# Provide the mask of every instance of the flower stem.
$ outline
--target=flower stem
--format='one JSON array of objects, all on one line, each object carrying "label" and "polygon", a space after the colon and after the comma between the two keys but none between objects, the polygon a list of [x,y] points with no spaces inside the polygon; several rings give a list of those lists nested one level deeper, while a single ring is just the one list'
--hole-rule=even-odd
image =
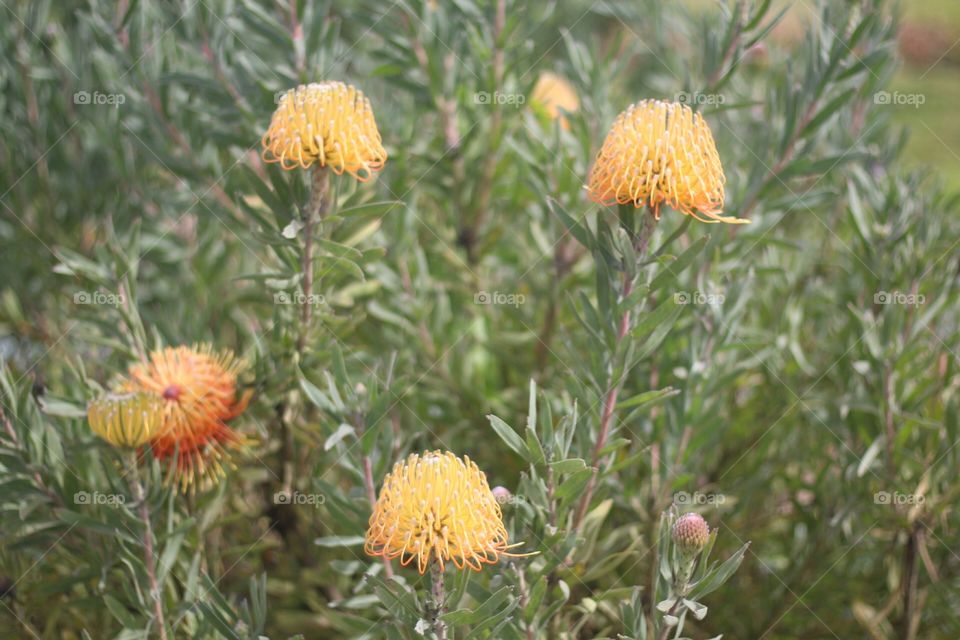
[{"label": "flower stem", "polygon": [[[666,615],[675,615],[683,599],[690,590],[690,582],[699,553],[694,555],[681,557],[681,564],[678,572],[674,578],[673,589],[675,593],[675,600],[672,606],[666,613]],[[664,626],[659,636],[658,640],[667,640],[671,627],[664,622]]]},{"label": "flower stem", "polygon": [[[478,258],[476,252],[480,231],[488,214],[495,174],[498,163],[497,151],[501,141],[503,131],[503,121],[502,106],[494,105],[487,137],[489,142],[485,158],[477,185],[472,214],[467,222],[467,226],[461,240],[465,242],[468,259],[472,265]],[[502,87],[505,64],[503,34],[506,23],[506,0],[496,0],[493,25],[492,26],[493,50],[492,62],[494,87]]]},{"label": "flower stem", "polygon": [[312,314],[312,303],[311,299],[313,284],[313,272],[314,226],[317,222],[321,222],[329,209],[329,199],[327,195],[329,184],[328,173],[325,168],[315,163],[310,169],[311,187],[310,198],[304,216],[304,230],[305,236],[303,254],[303,290],[304,298],[302,306],[302,318],[301,329],[298,339],[298,352],[302,353],[304,348]]},{"label": "flower stem", "polygon": [[439,562],[434,561],[430,563],[431,583],[431,602],[429,614],[430,622],[433,630],[438,640],[447,640],[447,630],[446,623],[439,618],[444,612],[444,602],[445,598],[444,581],[444,571]]},{"label": "flower stem", "polygon": [[690,580],[692,576],[697,556],[688,557],[682,557],[680,571],[676,578],[675,588],[677,593],[678,598],[685,597],[689,591],[690,587]]},{"label": "flower stem", "polygon": [[[626,375],[626,370],[617,380],[611,373],[603,403],[598,437],[594,447],[591,462],[594,471],[579,504],[574,520],[574,530],[579,529],[588,510],[596,483],[602,451],[606,443],[619,393]],[[650,238],[656,225],[656,219],[652,211],[644,209],[642,226],[635,242],[638,263],[646,257]],[[631,323],[631,309],[627,308],[622,314],[617,331],[615,352],[619,352],[621,346],[629,331]],[[630,269],[625,269],[622,289],[621,300],[625,301],[632,293],[638,276],[637,270],[633,270],[633,275],[629,276]]]},{"label": "flower stem", "polygon": [[[669,636],[670,632],[673,627],[669,626],[664,621],[658,640],[667,640]],[[674,603],[668,611],[666,615],[675,615],[679,606],[681,602],[681,598],[679,596]]]},{"label": "flower stem", "polygon": [[[375,511],[377,499],[375,482],[373,476],[372,459],[369,454],[363,452],[361,453],[364,478],[364,484],[371,509]],[[356,433],[358,441],[362,440],[365,428],[364,418],[361,414],[354,417]],[[381,557],[384,568],[384,574],[387,579],[392,578],[394,574],[391,560],[385,555]]]},{"label": "flower stem", "polygon": [[130,479],[131,488],[139,516],[144,526],[143,542],[144,550],[144,560],[150,588],[149,594],[153,601],[154,614],[158,625],[159,635],[162,640],[167,640],[167,632],[162,600],[162,593],[157,580],[155,565],[154,541],[149,509],[146,499],[145,491],[140,478],[135,451],[131,450],[125,457],[126,474]]},{"label": "flower stem", "polygon": [[[302,257],[302,282],[303,298],[301,302],[301,322],[297,338],[296,350],[298,357],[302,360],[312,319],[313,302],[311,297],[314,283],[314,226],[325,218],[331,201],[328,195],[329,177],[325,167],[315,163],[309,170],[311,184],[309,201],[303,213],[304,231],[304,241]],[[295,477],[294,441],[293,430],[281,411],[280,423],[281,429],[281,445],[282,487],[284,492],[288,493],[292,490]]]}]

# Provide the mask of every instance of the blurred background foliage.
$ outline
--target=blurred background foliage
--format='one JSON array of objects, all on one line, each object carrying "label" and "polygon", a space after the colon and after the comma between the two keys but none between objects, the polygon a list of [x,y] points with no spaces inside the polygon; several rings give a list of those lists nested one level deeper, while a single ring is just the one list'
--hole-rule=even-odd
[{"label": "blurred background foliage", "polygon": [[[0,9],[0,248],[1,469],[0,638],[155,637],[157,627],[144,590],[140,524],[127,506],[78,500],[84,492],[125,495],[112,453],[87,428],[82,407],[135,359],[133,337],[142,329],[151,346],[210,342],[248,358],[255,401],[237,424],[256,441],[219,486],[186,497],[150,482],[163,591],[172,637],[415,638],[417,574],[402,568],[391,581],[361,547],[370,506],[364,468],[368,460],[376,483],[406,452],[443,447],[469,456],[516,497],[503,507],[511,537],[539,555],[457,578],[449,622],[459,638],[648,638],[660,513],[672,506],[700,511],[718,531],[716,552],[722,559],[751,541],[738,573],[705,600],[711,614],[684,629],[693,638],[959,638],[958,463],[958,132],[954,111],[960,19],[952,3],[859,1],[745,2],[401,0],[395,3],[213,0],[175,2],[8,0]],[[712,126],[727,173],[727,213],[754,221],[740,229],[699,224],[667,210],[655,233],[638,295],[617,300],[618,241],[612,212],[589,205],[582,191],[592,158],[617,112],[648,96],[693,102]],[[391,159],[371,184],[336,178],[336,215],[323,225],[314,292],[323,297],[308,325],[289,297],[302,289],[299,209],[307,199],[307,177],[262,163],[259,146],[280,90],[326,78],[351,82],[369,95]],[[612,381],[622,381],[621,401],[588,514],[577,522],[605,392]],[[568,78],[580,98],[580,110],[554,122],[530,98],[536,79],[548,70]],[[634,331],[623,345],[611,338],[625,309],[635,309]],[[275,497],[286,490],[322,497],[320,505],[285,505]],[[920,107],[877,100],[880,91],[925,98]]]}]

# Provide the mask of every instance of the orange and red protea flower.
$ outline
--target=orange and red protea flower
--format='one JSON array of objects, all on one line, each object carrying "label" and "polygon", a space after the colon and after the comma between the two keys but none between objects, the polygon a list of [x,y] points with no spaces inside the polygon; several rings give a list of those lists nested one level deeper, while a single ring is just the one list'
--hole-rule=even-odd
[{"label": "orange and red protea flower", "polygon": [[538,79],[532,91],[531,98],[531,103],[542,110],[550,120],[559,120],[561,125],[565,129],[569,129],[569,125],[563,113],[573,113],[579,110],[580,103],[579,98],[573,86],[564,78],[552,72],[544,72]]},{"label": "orange and red protea flower", "polygon": [[246,368],[245,362],[228,351],[217,353],[208,346],[192,347],[181,346],[152,352],[148,361],[133,365],[120,386],[123,391],[151,394],[162,401],[163,429],[149,441],[154,457],[171,463],[170,476],[186,491],[204,479],[217,480],[223,473],[223,462],[228,458],[228,451],[243,444],[245,438],[226,424],[245,410],[251,394],[238,392],[238,377]]},{"label": "orange and red protea flower", "polygon": [[523,543],[510,545],[499,505],[488,484],[485,475],[469,457],[460,458],[449,452],[432,451],[408,456],[406,460],[397,463],[386,477],[370,519],[364,548],[367,554],[391,559],[398,558],[404,567],[416,560],[419,573],[424,574],[432,560],[437,562],[442,571],[445,562],[453,562],[459,570],[466,567],[479,571],[484,564],[495,564],[501,556],[518,557],[524,554],[513,554],[509,550]]},{"label": "orange and red protea flower", "polygon": [[331,167],[339,176],[345,172],[362,181],[368,180],[373,173],[383,168],[387,157],[369,100],[355,87],[339,82],[330,81],[299,86],[282,95],[267,131],[262,138],[263,151],[262,156],[266,162],[279,162],[283,169],[309,168],[316,163],[321,167]]},{"label": "orange and red protea flower", "polygon": [[721,215],[724,202],[724,173],[711,131],[702,116],[685,105],[657,100],[643,100],[631,106],[617,117],[597,156],[589,178],[588,193],[591,200],[601,204],[632,204],[637,207],[649,206],[657,219],[662,203],[704,222],[746,223],[750,221]]},{"label": "orange and red protea flower", "polygon": [[162,431],[164,424],[164,408],[162,399],[150,393],[130,393],[126,394],[105,394],[88,405],[87,415],[92,431],[115,447],[134,448],[142,446],[155,437]]}]

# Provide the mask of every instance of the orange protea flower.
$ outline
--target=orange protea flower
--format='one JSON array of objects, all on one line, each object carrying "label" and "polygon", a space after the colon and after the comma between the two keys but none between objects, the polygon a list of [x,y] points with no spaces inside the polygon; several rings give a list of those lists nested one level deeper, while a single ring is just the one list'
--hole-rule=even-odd
[{"label": "orange protea flower", "polygon": [[725,177],[711,132],[703,117],[685,105],[657,100],[643,100],[621,113],[614,123],[598,154],[589,178],[588,193],[590,199],[601,204],[632,203],[637,207],[649,205],[659,220],[659,208],[664,201],[673,208],[704,222],[746,223],[750,221],[720,215],[724,202]]},{"label": "orange protea flower", "polygon": [[87,412],[88,421],[94,433],[114,446],[135,448],[145,444],[162,430],[164,425],[164,410],[163,401],[155,395],[144,393],[131,393],[129,394],[107,394],[90,403]]},{"label": "orange protea flower", "polygon": [[215,353],[210,346],[192,347],[183,346],[151,352],[149,362],[138,363],[129,369],[129,378],[120,385],[123,390],[150,393],[163,400],[164,429],[149,441],[154,456],[162,460],[177,460],[170,470],[170,477],[176,479],[184,491],[205,478],[216,479],[223,474],[222,462],[227,458],[226,450],[244,444],[244,438],[225,423],[245,410],[251,394],[247,392],[238,397],[237,377],[247,365],[230,351]]},{"label": "orange protea flower", "polygon": [[322,167],[330,166],[338,175],[347,172],[362,182],[368,180],[373,173],[383,168],[387,158],[369,101],[359,89],[341,82],[324,82],[302,85],[283,94],[267,131],[262,138],[263,151],[262,156],[266,162],[280,162],[282,169],[308,168],[316,162]]},{"label": "orange protea flower", "polygon": [[531,97],[533,104],[541,109],[552,120],[559,120],[563,129],[569,129],[569,125],[563,113],[573,113],[579,110],[580,101],[575,89],[566,79],[552,72],[544,72],[538,79],[533,89]]},{"label": "orange protea flower", "polygon": [[442,571],[445,561],[451,561],[460,569],[467,567],[479,571],[484,563],[495,564],[500,556],[521,557],[508,551],[521,543],[509,545],[500,508],[487,482],[485,475],[469,457],[460,458],[449,452],[433,451],[411,455],[404,461],[397,463],[386,477],[370,519],[364,548],[367,554],[391,559],[399,557],[402,566],[406,566],[416,558],[418,571],[424,574],[431,559],[437,560]]}]

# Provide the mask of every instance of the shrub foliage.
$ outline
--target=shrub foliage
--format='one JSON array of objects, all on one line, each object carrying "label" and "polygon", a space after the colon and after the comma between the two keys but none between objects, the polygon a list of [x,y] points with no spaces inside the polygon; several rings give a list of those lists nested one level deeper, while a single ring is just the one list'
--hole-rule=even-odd
[{"label": "shrub foliage", "polygon": [[[958,201],[927,174],[905,171],[898,160],[903,137],[887,122],[898,103],[883,98],[894,65],[895,6],[886,0],[804,2],[798,19],[767,0],[702,3],[481,0],[105,2],[9,2],[0,9],[0,159],[0,362],[0,637],[17,638],[551,638],[959,638],[958,479]],[[250,364],[239,384],[253,399],[231,426],[249,438],[221,482],[183,493],[151,456],[129,457],[93,435],[85,409],[150,349],[203,343],[234,351]],[[407,454],[436,449],[469,455],[497,487],[506,528],[519,554],[476,572],[447,569],[443,608],[431,599],[430,577],[364,554],[364,536],[380,481]],[[705,116],[727,175],[725,214],[753,221],[748,225],[703,224],[665,206],[644,253],[633,240],[649,231],[644,209],[592,205],[583,191],[593,159],[616,115],[643,97],[686,103]],[[330,175],[329,213],[305,229],[311,174],[262,162],[261,142],[280,94],[300,84],[340,79],[363,89],[372,105],[389,159],[371,182]],[[690,566],[670,535],[676,517],[698,511],[713,529],[706,548]],[[568,79],[580,107],[557,118],[533,95],[537,80],[547,71]]]}]

